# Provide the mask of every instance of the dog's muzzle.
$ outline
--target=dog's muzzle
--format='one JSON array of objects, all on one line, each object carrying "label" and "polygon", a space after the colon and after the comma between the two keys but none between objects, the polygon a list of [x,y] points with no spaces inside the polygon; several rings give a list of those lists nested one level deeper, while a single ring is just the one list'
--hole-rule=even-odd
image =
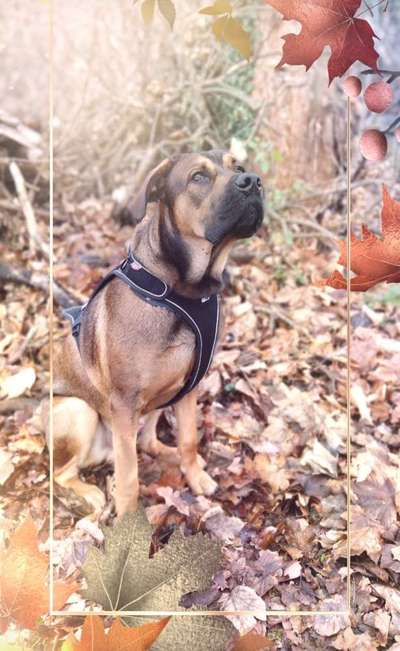
[{"label": "dog's muzzle", "polygon": [[241,217],[238,221],[235,227],[236,234],[240,237],[248,237],[254,234],[261,225],[264,215],[264,192],[262,182],[260,177],[253,173],[241,173],[235,178],[234,185],[235,189],[240,192],[244,202],[243,205],[244,209]]}]

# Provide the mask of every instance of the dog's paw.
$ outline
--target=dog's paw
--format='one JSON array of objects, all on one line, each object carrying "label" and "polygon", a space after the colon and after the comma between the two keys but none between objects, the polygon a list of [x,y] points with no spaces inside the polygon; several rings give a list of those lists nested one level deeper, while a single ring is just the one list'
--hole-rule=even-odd
[{"label": "dog's paw", "polygon": [[139,440],[139,446],[142,451],[154,457],[159,457],[165,460],[169,463],[174,464],[179,464],[179,456],[177,448],[170,446],[166,445],[157,439],[153,439],[147,442],[145,438],[141,440]]},{"label": "dog's paw", "polygon": [[209,474],[197,466],[190,469],[185,472],[186,479],[192,491],[197,495],[212,495],[216,491],[218,486],[216,482],[211,478]]},{"label": "dog's paw", "polygon": [[87,502],[92,506],[95,513],[98,513],[102,511],[105,505],[106,501],[104,493],[97,487],[93,485],[86,485],[85,490],[82,496],[85,500]]}]

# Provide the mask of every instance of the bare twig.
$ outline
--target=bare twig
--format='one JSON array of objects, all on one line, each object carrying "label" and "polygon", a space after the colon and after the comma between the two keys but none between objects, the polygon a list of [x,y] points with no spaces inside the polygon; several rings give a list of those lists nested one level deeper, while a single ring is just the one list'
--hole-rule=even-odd
[{"label": "bare twig", "polygon": [[40,237],[34,212],[27,193],[23,176],[16,162],[12,161],[9,166],[10,173],[13,179],[15,187],[22,211],[24,215],[28,232],[30,249],[31,253],[35,253],[35,250],[40,250],[45,257],[48,258],[49,254],[48,246],[44,243]]},{"label": "bare twig", "polygon": [[39,404],[39,400],[37,399],[25,397],[16,398],[4,399],[0,401],[0,414],[5,414],[10,413],[27,408],[35,409]]},{"label": "bare twig", "polygon": [[255,310],[256,312],[268,315],[274,319],[278,319],[282,321],[292,328],[296,330],[302,334],[307,340],[312,340],[313,338],[307,330],[298,324],[293,321],[286,313],[274,306],[267,307],[263,306],[261,307],[256,307]]},{"label": "bare twig", "polygon": [[388,133],[394,129],[399,123],[400,125],[400,117],[398,117],[390,124],[384,132],[384,133]]},{"label": "bare twig", "polygon": [[38,330],[36,325],[32,325],[21,343],[16,351],[10,356],[8,360],[9,364],[14,364],[21,358],[28,346],[30,342]]},{"label": "bare twig", "polygon": [[[48,295],[49,289],[49,278],[47,274],[38,272],[33,272],[23,269],[11,268],[4,264],[0,264],[0,283],[10,282],[21,285],[25,285],[41,291]],[[70,307],[78,303],[84,302],[84,297],[80,296],[68,289],[63,288],[58,282],[53,281],[53,290],[54,300],[62,307]]]}]

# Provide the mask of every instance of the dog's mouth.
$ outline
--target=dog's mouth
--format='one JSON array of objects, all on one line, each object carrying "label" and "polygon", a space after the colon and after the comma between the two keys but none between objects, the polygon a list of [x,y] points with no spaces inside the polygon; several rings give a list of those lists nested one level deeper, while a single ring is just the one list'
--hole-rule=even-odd
[{"label": "dog's mouth", "polygon": [[245,238],[253,236],[261,226],[264,216],[264,204],[262,198],[251,198],[246,202],[247,204],[243,209],[237,220],[233,226],[232,235],[238,238]]},{"label": "dog's mouth", "polygon": [[264,194],[262,188],[247,193],[240,191],[233,185],[227,188],[227,189],[215,214],[213,222],[207,229],[206,237],[211,243],[218,244],[227,236],[239,239],[246,238],[253,236],[261,226],[264,216]]}]

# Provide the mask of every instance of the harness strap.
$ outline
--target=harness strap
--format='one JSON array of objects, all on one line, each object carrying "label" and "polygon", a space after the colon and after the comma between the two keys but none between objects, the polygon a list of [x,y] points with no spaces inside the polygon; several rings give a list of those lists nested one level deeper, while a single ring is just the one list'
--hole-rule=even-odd
[{"label": "harness strap", "polygon": [[142,266],[129,248],[128,256],[105,276],[96,287],[88,302],[81,306],[75,306],[63,311],[72,324],[72,333],[79,347],[79,334],[82,320],[88,305],[101,290],[115,277],[126,283],[135,294],[147,302],[170,310],[181,320],[185,321],[194,333],[196,338],[195,361],[190,375],[185,384],[177,394],[160,408],[172,405],[193,389],[207,372],[213,359],[218,334],[220,311],[220,298],[217,294],[199,299],[191,299],[178,294],[163,281],[152,274]]}]

